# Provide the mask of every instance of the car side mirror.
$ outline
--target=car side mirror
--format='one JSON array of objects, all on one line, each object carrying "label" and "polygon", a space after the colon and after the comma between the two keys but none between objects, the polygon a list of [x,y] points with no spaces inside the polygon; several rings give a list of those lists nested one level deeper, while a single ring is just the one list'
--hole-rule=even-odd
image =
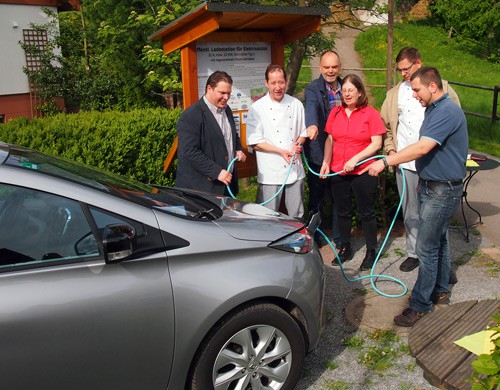
[{"label": "car side mirror", "polygon": [[133,243],[136,236],[135,230],[132,226],[125,224],[111,224],[104,227],[103,238],[104,251],[106,262],[111,263],[118,262],[132,255],[133,251]]}]

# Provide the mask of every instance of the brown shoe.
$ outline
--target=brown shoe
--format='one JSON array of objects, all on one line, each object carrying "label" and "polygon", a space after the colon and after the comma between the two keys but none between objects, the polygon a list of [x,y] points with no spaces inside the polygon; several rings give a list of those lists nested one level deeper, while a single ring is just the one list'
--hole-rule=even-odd
[{"label": "brown shoe", "polygon": [[448,291],[447,293],[433,294],[432,293],[431,300],[435,305],[445,305],[450,303],[450,294]]},{"label": "brown shoe", "polygon": [[407,309],[403,310],[402,314],[395,317],[394,321],[397,325],[405,327],[411,327],[422,318],[422,317],[426,315],[427,313],[418,312],[410,308],[405,308]]}]

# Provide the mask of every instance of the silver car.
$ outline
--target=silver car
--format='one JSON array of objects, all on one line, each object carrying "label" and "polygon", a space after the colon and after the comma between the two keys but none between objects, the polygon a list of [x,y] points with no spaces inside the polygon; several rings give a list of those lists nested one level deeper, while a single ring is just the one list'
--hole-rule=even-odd
[{"label": "silver car", "polygon": [[2,389],[89,389],[292,389],[299,378],[305,355],[317,345],[322,328],[325,275],[323,261],[311,235],[318,222],[313,218],[309,225],[255,204],[174,188],[159,188],[138,183],[27,149],[0,143],[0,385]]}]

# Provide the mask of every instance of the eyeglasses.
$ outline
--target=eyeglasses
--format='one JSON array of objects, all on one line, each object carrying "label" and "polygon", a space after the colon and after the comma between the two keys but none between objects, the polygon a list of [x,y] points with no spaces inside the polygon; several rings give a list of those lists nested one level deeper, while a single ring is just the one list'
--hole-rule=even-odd
[{"label": "eyeglasses", "polygon": [[409,71],[416,62],[416,61],[412,63],[409,67],[403,68],[396,68],[396,71],[401,73],[405,73]]},{"label": "eyeglasses", "polygon": [[341,90],[342,94],[353,94],[357,92],[357,89],[343,89]]}]

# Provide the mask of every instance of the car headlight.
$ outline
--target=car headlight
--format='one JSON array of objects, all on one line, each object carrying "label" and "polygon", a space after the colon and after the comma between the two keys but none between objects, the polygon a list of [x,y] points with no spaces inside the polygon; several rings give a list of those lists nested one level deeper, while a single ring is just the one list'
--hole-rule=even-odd
[{"label": "car headlight", "polygon": [[271,248],[281,250],[298,254],[304,254],[309,252],[313,249],[314,243],[313,237],[307,229],[303,228],[301,230],[284,237],[268,245]]}]

